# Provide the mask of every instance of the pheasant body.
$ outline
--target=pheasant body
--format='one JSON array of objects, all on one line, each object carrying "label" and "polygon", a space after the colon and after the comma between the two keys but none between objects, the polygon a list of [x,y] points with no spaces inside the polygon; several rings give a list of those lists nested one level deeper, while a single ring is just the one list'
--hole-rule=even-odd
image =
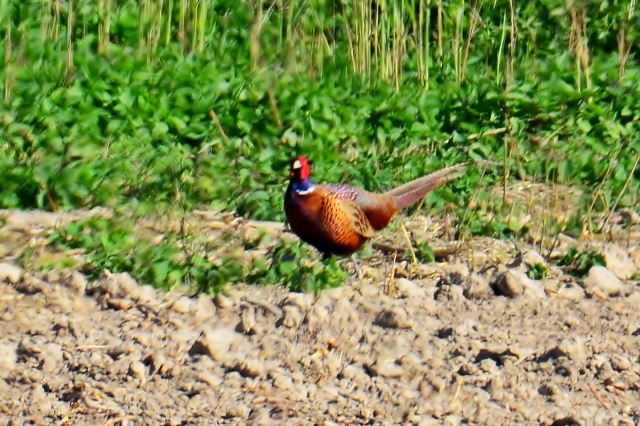
[{"label": "pheasant body", "polygon": [[335,184],[313,185],[309,179],[310,167],[305,157],[299,157],[291,163],[290,180],[285,196],[284,205],[286,216],[292,230],[300,239],[313,246],[327,257],[331,255],[348,256],[361,249],[368,239],[374,237],[376,232],[385,228],[396,213],[403,208],[413,204],[422,198],[431,190],[459,176],[461,171],[467,167],[467,163],[443,169],[408,183],[385,193],[374,193],[345,184]]}]

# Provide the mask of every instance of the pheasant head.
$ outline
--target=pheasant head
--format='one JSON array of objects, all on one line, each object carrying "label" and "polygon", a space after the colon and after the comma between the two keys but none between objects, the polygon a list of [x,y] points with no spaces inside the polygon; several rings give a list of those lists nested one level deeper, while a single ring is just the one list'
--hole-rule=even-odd
[{"label": "pheasant head", "polygon": [[315,187],[310,179],[310,164],[306,157],[300,156],[292,160],[290,168],[290,184],[295,192],[302,195],[312,193]]}]

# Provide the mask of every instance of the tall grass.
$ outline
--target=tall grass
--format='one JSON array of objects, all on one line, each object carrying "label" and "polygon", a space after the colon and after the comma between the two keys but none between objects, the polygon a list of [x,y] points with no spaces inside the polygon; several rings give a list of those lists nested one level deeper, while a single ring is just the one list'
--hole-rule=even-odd
[{"label": "tall grass", "polygon": [[2,0],[0,12],[4,36],[5,98],[9,96],[15,70],[12,64],[31,41],[26,33],[31,21],[39,22],[42,41],[55,42],[58,49],[67,51],[66,69],[72,66],[73,43],[85,37],[97,37],[96,52],[107,54],[111,43],[137,45],[139,55],[147,55],[151,61],[159,50],[178,40],[185,55],[197,54],[213,47],[234,50],[234,32],[246,21],[251,59],[254,68],[300,70],[322,74],[328,65],[331,72],[348,71],[368,79],[373,78],[387,80],[397,88],[406,76],[427,88],[448,77],[462,84],[471,72],[506,84],[514,73],[535,72],[541,60],[548,60],[550,51],[558,55],[564,51],[574,59],[573,77],[576,89],[590,88],[592,54],[617,57],[620,81],[624,78],[629,61],[634,59],[632,47],[639,41],[635,0],[608,4],[607,9],[595,3],[578,0],[549,0],[538,3],[515,3],[511,0],[407,0],[399,1],[377,0],[287,0],[235,2],[195,0],[144,0],[137,2],[126,0],[45,0],[18,7],[17,1]]}]

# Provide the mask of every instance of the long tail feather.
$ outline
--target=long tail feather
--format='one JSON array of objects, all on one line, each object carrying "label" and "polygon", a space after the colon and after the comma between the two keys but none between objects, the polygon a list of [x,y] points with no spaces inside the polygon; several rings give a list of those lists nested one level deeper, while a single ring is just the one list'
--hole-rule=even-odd
[{"label": "long tail feather", "polygon": [[396,210],[400,210],[413,204],[420,200],[429,192],[446,183],[462,176],[465,170],[471,163],[467,162],[456,165],[439,170],[430,174],[414,180],[389,191],[385,194],[392,197],[394,201]]}]

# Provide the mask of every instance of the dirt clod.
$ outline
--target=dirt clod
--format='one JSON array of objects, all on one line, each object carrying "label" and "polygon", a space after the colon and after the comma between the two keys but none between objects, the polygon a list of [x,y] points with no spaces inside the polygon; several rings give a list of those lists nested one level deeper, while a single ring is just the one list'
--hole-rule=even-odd
[{"label": "dirt clod", "polygon": [[583,281],[586,293],[591,296],[594,295],[602,298],[627,295],[631,289],[626,285],[612,272],[608,269],[602,266],[597,265],[590,268],[588,275]]}]

